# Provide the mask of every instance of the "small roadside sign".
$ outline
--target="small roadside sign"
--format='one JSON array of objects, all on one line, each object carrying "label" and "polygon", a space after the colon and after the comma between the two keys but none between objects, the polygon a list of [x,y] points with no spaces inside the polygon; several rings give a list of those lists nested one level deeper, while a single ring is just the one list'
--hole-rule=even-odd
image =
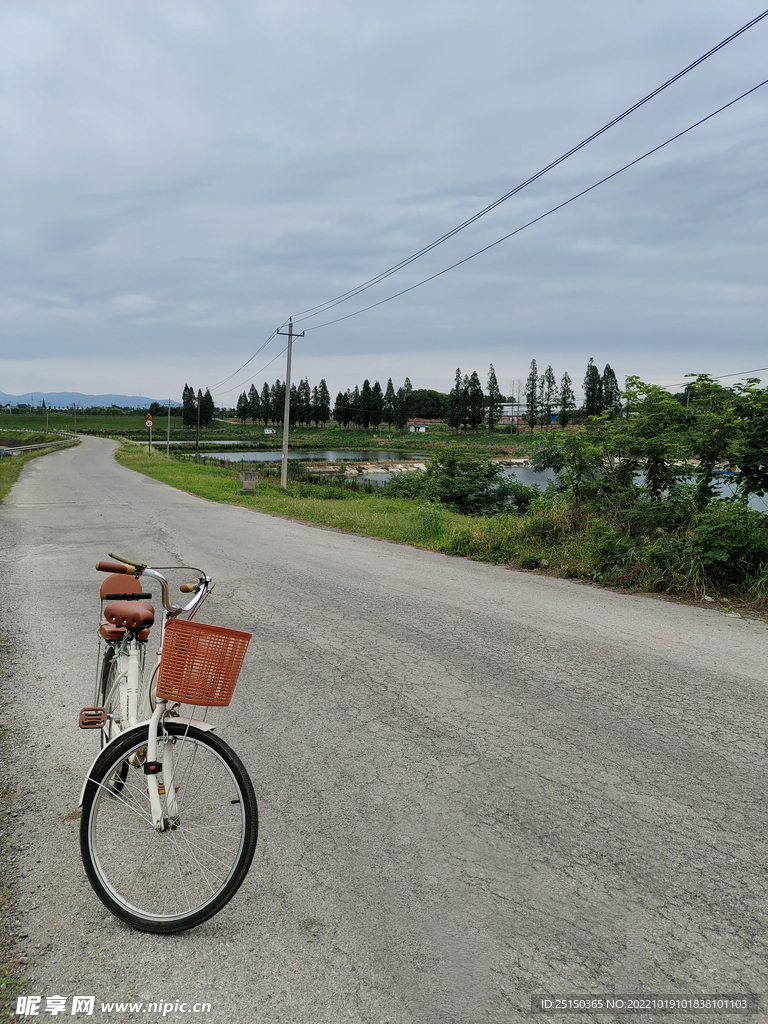
[{"label": "small roadside sign", "polygon": [[148,415],[146,420],[145,423],[146,427],[151,428],[153,424],[152,416]]}]

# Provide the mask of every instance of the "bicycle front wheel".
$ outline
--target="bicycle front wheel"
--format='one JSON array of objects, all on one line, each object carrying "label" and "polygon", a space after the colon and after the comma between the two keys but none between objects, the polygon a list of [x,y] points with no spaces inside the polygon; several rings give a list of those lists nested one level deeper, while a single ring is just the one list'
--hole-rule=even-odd
[{"label": "bicycle front wheel", "polygon": [[166,934],[194,927],[217,913],[233,896],[247,875],[255,850],[258,828],[258,811],[252,784],[239,757],[216,735],[186,724],[170,722],[158,739],[158,759],[164,766],[159,778],[165,830],[154,829],[144,768],[149,729],[127,733],[104,751],[91,772],[84,796],[80,833],[81,852],[86,873],[97,895],[112,913],[136,929]]}]

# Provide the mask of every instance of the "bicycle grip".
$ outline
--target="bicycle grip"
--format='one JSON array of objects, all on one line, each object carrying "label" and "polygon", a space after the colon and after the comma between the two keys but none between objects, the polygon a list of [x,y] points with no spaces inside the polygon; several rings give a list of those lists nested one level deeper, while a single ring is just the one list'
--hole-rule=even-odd
[{"label": "bicycle grip", "polygon": [[197,589],[197,585],[193,584],[184,583],[180,585],[179,589],[181,593],[194,593]]},{"label": "bicycle grip", "polygon": [[101,560],[96,563],[95,567],[97,571],[108,573],[123,574],[128,574],[133,575],[136,571],[136,567],[122,563],[103,560]]}]

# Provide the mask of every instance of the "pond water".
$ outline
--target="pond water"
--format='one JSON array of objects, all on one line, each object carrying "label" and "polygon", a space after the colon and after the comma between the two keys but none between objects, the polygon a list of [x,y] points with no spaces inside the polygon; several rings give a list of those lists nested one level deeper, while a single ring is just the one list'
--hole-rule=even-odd
[{"label": "pond water", "polygon": [[[300,459],[306,461],[361,461],[366,462],[423,460],[427,457],[423,454],[370,449],[372,450],[334,450],[288,451],[288,460]],[[204,456],[232,461],[265,462],[280,461],[283,457],[281,451],[253,452],[215,452],[205,451]]]},{"label": "pond water", "polygon": [[[429,458],[426,454],[380,450],[318,450],[288,452],[288,458],[309,461],[359,461],[369,463],[384,461],[422,461]],[[549,482],[556,478],[553,470],[535,471],[529,466],[504,467],[503,473],[504,477],[511,477],[527,485],[538,485],[543,492]],[[204,452],[207,457],[220,458],[235,462],[276,462],[282,458],[281,452],[222,452]],[[379,486],[385,486],[393,474],[383,470],[379,472],[359,474],[356,479],[360,482],[371,482]],[[718,491],[721,497],[730,497],[736,492],[734,474],[723,473],[718,483]],[[748,501],[751,508],[768,513],[768,498],[752,495]]]}]

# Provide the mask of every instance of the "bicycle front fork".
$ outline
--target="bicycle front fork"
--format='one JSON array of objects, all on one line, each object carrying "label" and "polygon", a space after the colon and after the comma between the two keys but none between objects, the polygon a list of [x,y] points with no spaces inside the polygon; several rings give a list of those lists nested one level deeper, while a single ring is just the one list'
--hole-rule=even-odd
[{"label": "bicycle front fork", "polygon": [[[154,828],[158,831],[174,828],[179,824],[179,812],[177,798],[177,787],[175,779],[173,749],[175,741],[167,737],[163,741],[163,760],[158,762],[158,729],[166,708],[166,701],[158,700],[149,725],[147,756],[144,768]],[[161,785],[159,777],[162,772],[163,783]]]}]

